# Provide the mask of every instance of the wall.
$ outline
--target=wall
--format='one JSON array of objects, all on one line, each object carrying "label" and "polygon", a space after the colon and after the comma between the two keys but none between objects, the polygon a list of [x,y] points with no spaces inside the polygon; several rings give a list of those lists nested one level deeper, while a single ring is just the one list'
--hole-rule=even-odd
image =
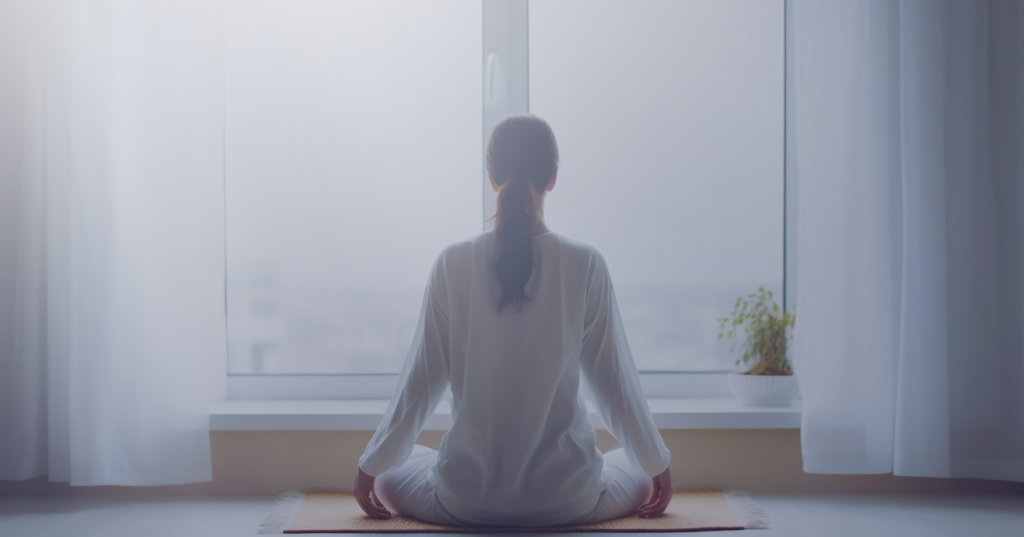
[{"label": "wall", "polygon": [[[897,477],[890,475],[818,475],[802,473],[799,430],[771,430],[667,430],[661,432],[673,455],[673,470],[677,489],[719,488],[743,490],[756,493],[769,492],[1013,492],[1024,493],[1024,483],[963,479],[940,479]],[[0,481],[0,494],[102,494],[133,493],[156,494],[273,494],[294,489],[350,489],[359,456],[373,432],[296,432],[216,431],[211,434],[214,480],[203,484],[161,487],[74,487],[46,482],[44,478],[21,482]],[[426,431],[420,436],[420,443],[437,448],[444,432]],[[607,433],[599,431],[598,446],[605,451],[614,442]]]}]

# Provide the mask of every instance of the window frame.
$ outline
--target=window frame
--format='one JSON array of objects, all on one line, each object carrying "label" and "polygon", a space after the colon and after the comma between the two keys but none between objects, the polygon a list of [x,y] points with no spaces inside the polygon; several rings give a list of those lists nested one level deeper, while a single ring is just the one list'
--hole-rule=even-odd
[{"label": "window frame", "polygon": [[[350,374],[236,374],[227,376],[227,400],[282,400],[305,399],[321,400],[334,399],[388,399],[393,395],[399,378],[399,373],[354,373]],[[692,398],[717,398],[732,396],[727,381],[728,370],[708,371],[640,371],[641,386],[648,399]]]}]

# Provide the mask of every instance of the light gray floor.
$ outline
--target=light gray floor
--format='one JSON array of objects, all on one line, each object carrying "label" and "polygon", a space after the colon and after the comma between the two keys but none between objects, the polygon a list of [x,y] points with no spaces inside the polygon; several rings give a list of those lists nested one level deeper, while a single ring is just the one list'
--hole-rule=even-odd
[{"label": "light gray floor", "polygon": [[[748,530],[748,537],[790,536],[795,537],[827,536],[832,537],[945,536],[1024,537],[1024,496],[981,494],[967,495],[883,494],[805,494],[801,495],[753,495],[755,501],[767,511],[772,520],[772,530]],[[217,497],[155,498],[97,496],[72,497],[0,497],[0,537],[162,537],[166,536],[209,537],[254,536],[259,523],[273,504],[270,497]],[[716,537],[729,532],[715,532]]]}]

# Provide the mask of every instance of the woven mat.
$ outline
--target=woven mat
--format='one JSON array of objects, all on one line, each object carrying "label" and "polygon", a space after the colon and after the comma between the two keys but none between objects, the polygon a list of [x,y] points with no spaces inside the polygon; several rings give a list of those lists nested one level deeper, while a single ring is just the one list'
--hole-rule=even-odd
[{"label": "woven mat", "polygon": [[259,534],[297,533],[402,533],[565,532],[673,532],[768,528],[768,516],[745,494],[740,492],[711,490],[676,492],[669,507],[662,516],[655,518],[641,518],[635,515],[594,524],[558,527],[468,527],[435,525],[397,515],[388,520],[376,520],[365,515],[351,494],[334,492],[286,493],[278,497],[277,506],[261,526]]}]

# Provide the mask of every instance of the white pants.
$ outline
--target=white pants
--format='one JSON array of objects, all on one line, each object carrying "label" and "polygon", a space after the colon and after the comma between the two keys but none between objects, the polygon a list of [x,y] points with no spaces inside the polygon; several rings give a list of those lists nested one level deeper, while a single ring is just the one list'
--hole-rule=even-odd
[{"label": "white pants", "polygon": [[[430,523],[452,525],[472,525],[460,520],[446,510],[436,498],[434,487],[429,478],[437,459],[438,451],[416,444],[410,457],[402,466],[379,475],[375,482],[375,491],[379,499],[391,510],[406,516]],[[623,450],[616,448],[604,454],[603,472],[608,487],[599,497],[594,509],[585,516],[565,521],[558,525],[570,525],[600,522],[636,513],[641,505],[649,499],[653,491],[652,479],[629,462]]]}]

